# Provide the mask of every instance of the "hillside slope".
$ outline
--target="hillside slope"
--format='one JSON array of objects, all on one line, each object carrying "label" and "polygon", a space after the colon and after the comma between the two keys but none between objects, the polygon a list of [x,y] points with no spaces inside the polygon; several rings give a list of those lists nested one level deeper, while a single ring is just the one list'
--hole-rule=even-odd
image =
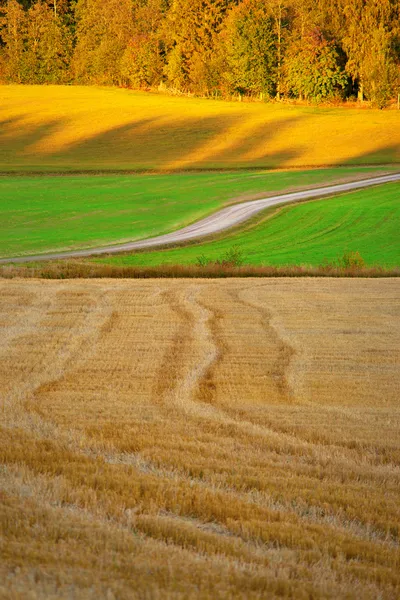
[{"label": "hillside slope", "polygon": [[400,162],[400,120],[398,111],[363,110],[351,108],[326,108],[257,103],[240,103],[168,96],[110,88],[54,86],[13,86],[0,87],[0,171],[141,170],[164,170],[242,168],[260,167],[273,168],[346,164],[384,164]]}]

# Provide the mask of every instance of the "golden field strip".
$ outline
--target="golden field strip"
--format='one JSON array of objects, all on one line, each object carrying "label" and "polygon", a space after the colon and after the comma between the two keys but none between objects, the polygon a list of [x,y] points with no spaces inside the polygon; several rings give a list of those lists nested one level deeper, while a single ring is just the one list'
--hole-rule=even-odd
[{"label": "golden field strip", "polygon": [[138,280],[92,280],[88,281],[0,280],[0,351],[1,421],[0,464],[1,531],[0,598],[331,598],[396,599],[400,592],[400,413],[399,409],[400,375],[400,282],[395,279],[314,279]]},{"label": "golden field strip", "polygon": [[176,171],[196,169],[275,168],[309,167],[314,166],[398,164],[400,160],[400,124],[398,111],[357,108],[300,106],[276,103],[247,103],[179,97],[105,87],[10,85],[2,85],[0,91],[0,172],[46,172],[136,170]]}]

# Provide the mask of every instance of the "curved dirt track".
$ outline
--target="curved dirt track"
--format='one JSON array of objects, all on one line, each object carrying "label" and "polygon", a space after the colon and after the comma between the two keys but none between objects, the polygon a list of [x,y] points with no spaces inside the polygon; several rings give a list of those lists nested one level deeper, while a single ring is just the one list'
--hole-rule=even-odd
[{"label": "curved dirt track", "polygon": [[0,259],[0,264],[11,263],[20,263],[44,260],[85,257],[106,254],[114,254],[139,249],[152,248],[180,243],[205,237],[225,230],[244,222],[259,212],[269,207],[298,201],[327,196],[344,192],[368,187],[379,184],[400,181],[400,173],[391,174],[353,182],[333,185],[302,191],[284,194],[258,200],[239,203],[225,208],[188,226],[171,233],[132,242],[82,250],[69,251]]}]

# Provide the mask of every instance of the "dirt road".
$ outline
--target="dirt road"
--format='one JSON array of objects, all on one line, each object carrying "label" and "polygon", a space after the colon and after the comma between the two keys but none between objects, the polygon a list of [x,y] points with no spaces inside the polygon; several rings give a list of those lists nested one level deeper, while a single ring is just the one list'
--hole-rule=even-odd
[{"label": "dirt road", "polygon": [[218,233],[233,227],[249,219],[259,212],[269,207],[309,199],[335,195],[340,193],[364,188],[385,183],[400,181],[400,173],[391,174],[353,182],[339,184],[302,191],[294,192],[253,201],[244,202],[227,207],[186,227],[170,233],[142,240],[96,248],[18,257],[14,257],[0,259],[0,264],[11,263],[20,263],[44,260],[85,257],[106,254],[114,254],[139,249],[152,248],[180,243]]}]

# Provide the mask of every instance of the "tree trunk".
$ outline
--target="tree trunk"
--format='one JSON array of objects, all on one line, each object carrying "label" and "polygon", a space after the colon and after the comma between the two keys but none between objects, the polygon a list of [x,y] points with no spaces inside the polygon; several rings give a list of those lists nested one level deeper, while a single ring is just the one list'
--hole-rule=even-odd
[{"label": "tree trunk", "polygon": [[364,92],[363,85],[360,81],[358,91],[358,101],[362,103],[364,100]]},{"label": "tree trunk", "polygon": [[276,19],[277,35],[277,88],[276,99],[280,100],[281,96],[281,76],[282,54],[282,7],[280,2],[278,8],[278,14]]}]

